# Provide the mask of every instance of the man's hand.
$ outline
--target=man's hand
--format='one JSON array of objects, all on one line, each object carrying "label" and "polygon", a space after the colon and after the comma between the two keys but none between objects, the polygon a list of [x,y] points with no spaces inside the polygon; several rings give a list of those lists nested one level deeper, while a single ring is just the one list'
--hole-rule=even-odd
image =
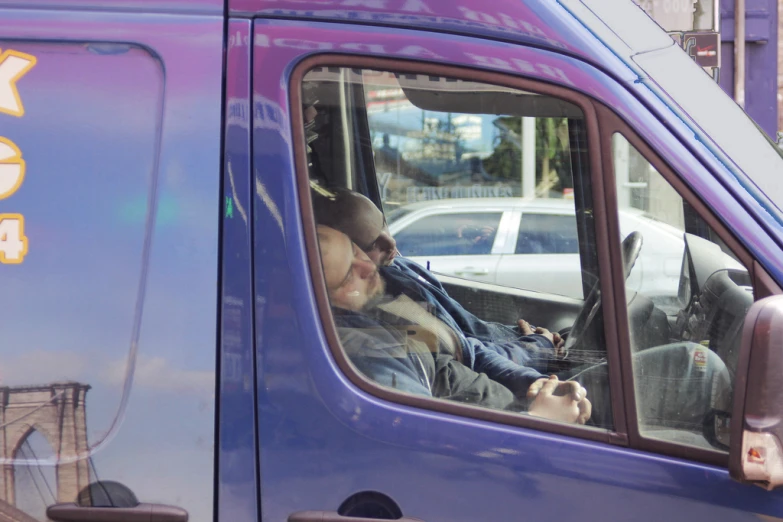
[{"label": "man's hand", "polygon": [[562,356],[565,346],[565,342],[557,332],[553,333],[546,329],[538,326],[535,330],[531,328],[530,324],[522,319],[518,319],[518,325],[521,332],[525,335],[539,334],[544,336],[550,340],[554,347],[554,352],[555,356]]},{"label": "man's hand", "polygon": [[547,379],[543,378],[536,381],[529,387],[527,394],[528,399],[533,399],[528,411],[532,415],[565,422],[583,424],[591,417],[591,404],[586,398],[587,390],[575,381],[559,381],[556,375],[552,375]]}]

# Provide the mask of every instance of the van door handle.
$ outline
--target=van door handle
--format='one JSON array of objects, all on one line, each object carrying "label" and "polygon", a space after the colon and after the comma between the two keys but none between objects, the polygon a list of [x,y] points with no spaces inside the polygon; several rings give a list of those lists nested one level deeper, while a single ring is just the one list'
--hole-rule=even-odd
[{"label": "van door handle", "polygon": [[[286,521],[291,522],[378,522],[379,519],[374,518],[356,517],[348,517],[340,515],[336,512],[318,511],[304,511],[291,514]],[[423,522],[422,520],[408,517],[403,517],[395,520],[399,522]]]},{"label": "van door handle", "polygon": [[483,275],[489,275],[489,269],[469,266],[463,268],[460,270],[455,271],[455,274],[460,275],[474,275],[478,276]]},{"label": "van door handle", "polygon": [[72,503],[62,503],[49,506],[46,512],[48,518],[55,522],[184,522],[188,522],[188,513],[183,509],[171,506],[155,504],[141,503],[132,507],[100,507],[82,506]]}]

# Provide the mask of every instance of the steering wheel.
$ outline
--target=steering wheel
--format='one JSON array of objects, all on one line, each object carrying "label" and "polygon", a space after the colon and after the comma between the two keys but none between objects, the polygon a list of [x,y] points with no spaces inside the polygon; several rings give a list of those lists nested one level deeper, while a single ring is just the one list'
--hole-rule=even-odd
[{"label": "steering wheel", "polygon": [[[587,335],[593,327],[594,320],[601,308],[600,281],[597,281],[592,288],[581,309],[565,341],[564,359],[568,357],[571,351],[588,351],[587,347],[583,346],[585,339],[592,337]],[[635,231],[629,234],[623,241],[621,246],[623,258],[624,278],[628,278],[639,256],[643,242],[642,233]]]}]

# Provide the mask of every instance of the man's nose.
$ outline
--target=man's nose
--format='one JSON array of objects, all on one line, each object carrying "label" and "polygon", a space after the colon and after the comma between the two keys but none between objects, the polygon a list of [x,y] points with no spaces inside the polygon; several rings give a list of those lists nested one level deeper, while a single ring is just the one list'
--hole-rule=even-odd
[{"label": "man's nose", "polygon": [[396,242],[391,235],[386,235],[380,243],[381,250],[385,252],[394,252],[396,249]]}]

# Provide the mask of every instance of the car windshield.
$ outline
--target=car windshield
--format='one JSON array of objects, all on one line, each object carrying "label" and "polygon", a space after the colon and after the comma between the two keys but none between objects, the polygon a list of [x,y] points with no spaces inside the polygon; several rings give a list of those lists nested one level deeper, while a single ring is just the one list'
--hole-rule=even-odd
[{"label": "car windshield", "polygon": [[[607,37],[603,40],[628,62],[629,57],[637,69],[641,68],[648,77],[641,80],[654,91],[665,91],[671,98],[696,124],[690,126],[697,138],[712,148],[718,157],[725,154],[724,163],[733,162],[779,209],[783,208],[783,185],[777,180],[783,169],[783,152],[720,87],[717,82],[684,53],[642,9],[631,0],[581,0],[628,48],[621,49],[621,45]],[[759,192],[745,183],[747,189],[759,199]],[[593,27],[596,22],[581,17],[587,25]],[[717,148],[711,147],[713,141]],[[568,5],[574,2],[564,1]]]}]

